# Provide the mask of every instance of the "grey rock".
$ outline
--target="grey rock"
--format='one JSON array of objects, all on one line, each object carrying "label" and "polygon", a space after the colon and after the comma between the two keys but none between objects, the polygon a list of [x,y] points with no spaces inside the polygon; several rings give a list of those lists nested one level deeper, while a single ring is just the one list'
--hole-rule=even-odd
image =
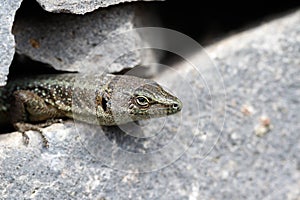
[{"label": "grey rock", "polygon": [[[131,68],[138,65],[147,65],[145,63],[157,61],[151,50],[147,51],[135,50],[143,43],[140,35],[134,33],[133,30],[138,25],[145,25],[140,20],[147,21],[144,17],[139,14],[137,5],[126,5],[115,6],[105,9],[101,9],[83,16],[66,14],[55,14],[42,11],[35,15],[26,17],[20,17],[16,19],[13,32],[16,39],[16,50],[18,54],[25,55],[33,60],[48,64],[58,70],[86,72],[97,71],[98,73],[103,72],[118,72],[126,68]],[[122,33],[133,31],[129,36]]]},{"label": "grey rock", "polygon": [[[97,128],[67,121],[62,124],[55,124],[43,130],[50,143],[50,149],[42,149],[40,137],[32,131],[28,132],[31,141],[28,148],[22,145],[21,134],[15,133],[0,136],[0,172],[1,176],[0,187],[3,198],[17,198],[21,195],[25,198],[44,199],[48,198],[69,199],[196,199],[289,199],[294,200],[299,198],[300,163],[299,86],[300,60],[299,55],[300,11],[258,27],[233,36],[207,48],[208,53],[219,70],[222,80],[210,67],[210,62],[204,61],[199,69],[202,77],[187,63],[179,63],[175,69],[174,76],[171,72],[161,73],[156,79],[168,85],[183,101],[183,109],[180,115],[154,122],[154,126],[147,126],[146,121],[143,130],[150,130],[162,126],[166,133],[147,138],[138,138],[123,134],[119,127]],[[162,161],[150,156],[143,160],[138,160],[139,154],[150,155],[149,151],[156,153],[167,148],[170,142],[179,139],[183,144],[178,143],[175,149],[171,149]],[[255,126],[260,123],[272,125],[272,129],[259,138],[255,133]],[[200,62],[203,57],[203,51],[194,54],[190,61]],[[122,157],[117,153],[119,149],[132,153]],[[173,161],[169,158],[173,154],[181,158]],[[268,116],[269,122],[261,121],[262,116]],[[148,173],[139,173],[145,169],[154,169]],[[198,126],[193,124],[199,120]],[[100,134],[94,134],[95,129]],[[182,155],[176,154],[182,150]],[[245,108],[251,111],[246,112]]]},{"label": "grey rock", "polygon": [[[77,0],[37,0],[42,7],[46,10],[50,12],[67,13],[80,14],[84,14],[88,12],[90,12],[102,7],[106,7],[126,2],[130,2],[139,1],[137,0],[91,0],[78,2]],[[152,1],[150,0],[142,0],[145,1]]]},{"label": "grey rock", "polygon": [[1,2],[0,13],[0,42],[1,40],[0,47],[0,86],[2,86],[6,84],[6,77],[8,74],[9,70],[9,66],[12,62],[15,51],[14,47],[15,47],[14,37],[13,36],[11,32],[15,14],[17,10],[20,6],[22,0],[5,0]]}]

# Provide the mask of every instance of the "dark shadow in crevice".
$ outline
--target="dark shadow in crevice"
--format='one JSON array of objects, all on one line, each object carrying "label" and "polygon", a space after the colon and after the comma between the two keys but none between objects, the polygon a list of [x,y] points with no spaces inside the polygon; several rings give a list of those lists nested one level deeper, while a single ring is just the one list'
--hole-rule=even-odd
[{"label": "dark shadow in crevice", "polygon": [[59,70],[55,70],[51,65],[43,63],[44,62],[35,61],[26,56],[22,55],[20,55],[16,53],[13,60],[9,71],[8,80],[16,78],[42,74],[54,74],[69,73],[73,73],[71,72]]}]

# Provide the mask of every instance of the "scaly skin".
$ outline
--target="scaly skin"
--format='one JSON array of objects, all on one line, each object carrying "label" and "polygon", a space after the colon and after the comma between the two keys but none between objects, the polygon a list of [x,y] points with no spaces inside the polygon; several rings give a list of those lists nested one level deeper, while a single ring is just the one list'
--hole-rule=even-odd
[{"label": "scaly skin", "polygon": [[[179,112],[182,108],[182,103],[178,98],[165,91],[163,88],[153,81],[125,75],[93,75],[67,74],[46,75],[20,79],[9,81],[7,85],[0,89],[0,124],[9,122],[15,125],[23,122],[32,124],[43,122],[50,119],[63,118],[71,118],[88,123],[108,126],[127,123],[127,122],[147,119],[155,117],[161,117]],[[20,126],[14,126],[19,130]]]}]

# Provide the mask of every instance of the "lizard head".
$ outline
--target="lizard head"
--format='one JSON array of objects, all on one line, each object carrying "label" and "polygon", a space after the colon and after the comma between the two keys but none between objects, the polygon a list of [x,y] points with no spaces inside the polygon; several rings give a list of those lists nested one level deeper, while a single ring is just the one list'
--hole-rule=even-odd
[{"label": "lizard head", "polygon": [[158,84],[152,80],[144,79],[130,76],[123,76],[122,79],[118,80],[118,90],[115,102],[122,102],[124,103],[111,107],[118,108],[115,112],[116,116],[124,116],[125,113],[131,120],[119,119],[116,121],[123,121],[121,120],[130,121],[135,121],[165,116],[177,113],[182,110],[182,102],[175,96],[171,94],[164,89]]},{"label": "lizard head", "polygon": [[165,90],[158,84],[154,82],[150,82],[140,86],[140,87],[136,88],[129,102],[129,107],[130,112],[133,116],[149,118],[158,117],[174,114],[178,112],[182,109],[182,104],[180,100],[176,97]]}]

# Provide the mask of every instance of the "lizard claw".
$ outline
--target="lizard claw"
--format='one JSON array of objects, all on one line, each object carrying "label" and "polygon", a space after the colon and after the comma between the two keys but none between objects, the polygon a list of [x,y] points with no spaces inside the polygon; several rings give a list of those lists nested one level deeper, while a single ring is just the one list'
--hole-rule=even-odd
[{"label": "lizard claw", "polygon": [[27,134],[24,132],[22,132],[23,142],[27,147],[29,143],[29,138]]},{"label": "lizard claw", "polygon": [[28,146],[30,140],[27,134],[26,135],[26,131],[31,130],[38,132],[42,138],[43,147],[48,148],[49,148],[49,144],[48,140],[41,129],[40,129],[39,125],[35,125],[27,123],[22,122],[18,122],[14,124],[14,126],[17,130],[21,132],[23,137],[23,141],[26,146]]}]

